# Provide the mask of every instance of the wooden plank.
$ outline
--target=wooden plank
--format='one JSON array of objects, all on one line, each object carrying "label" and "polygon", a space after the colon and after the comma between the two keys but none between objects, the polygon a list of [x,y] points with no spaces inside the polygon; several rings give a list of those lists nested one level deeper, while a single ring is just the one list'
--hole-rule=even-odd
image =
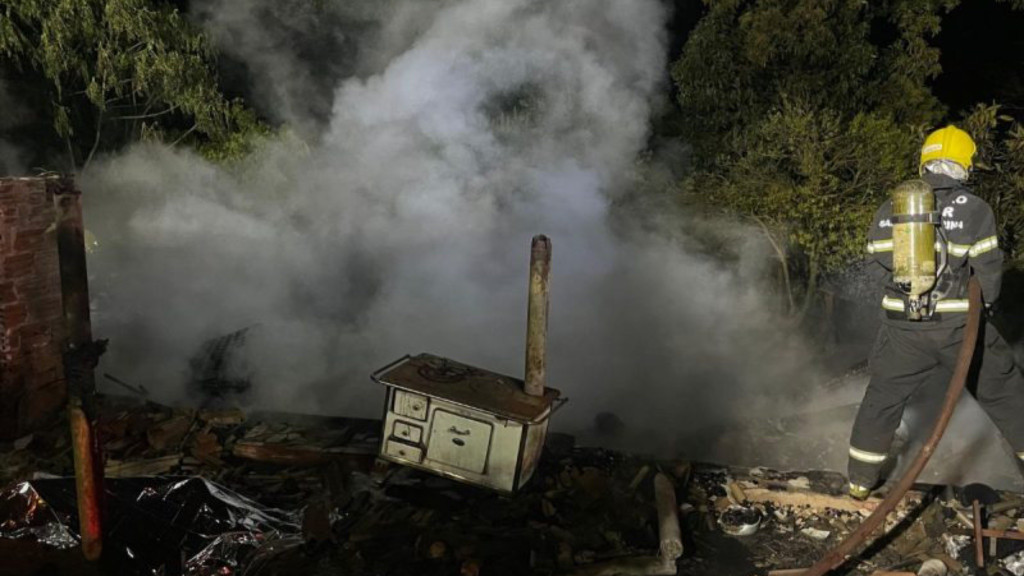
[{"label": "wooden plank", "polygon": [[[809,569],[805,568],[798,568],[791,570],[773,570],[767,574],[769,576],[801,576]],[[876,572],[872,572],[870,576],[917,576],[912,572],[889,572],[880,570]]]},{"label": "wooden plank", "polygon": [[232,450],[232,454],[237,457],[250,460],[281,465],[300,466],[317,466],[335,461],[351,461],[357,463],[368,463],[376,457],[376,453],[371,454],[363,453],[346,453],[306,446],[287,444],[267,444],[256,442],[244,442],[236,442]]},{"label": "wooden plank", "polygon": [[770,502],[780,506],[808,507],[817,510],[828,508],[849,512],[872,511],[881,500],[877,498],[870,498],[864,501],[859,501],[847,496],[834,496],[800,490],[771,490],[763,488],[744,488],[743,493],[748,501],[764,503]]},{"label": "wooden plank", "polygon": [[1013,531],[989,529],[981,529],[981,536],[986,537],[1000,539],[1007,539],[1024,541],[1024,533]]},{"label": "wooden plank", "polygon": [[113,478],[144,476],[156,476],[166,474],[180,464],[182,457],[181,453],[149,460],[123,461],[108,460],[105,470],[105,476]]}]

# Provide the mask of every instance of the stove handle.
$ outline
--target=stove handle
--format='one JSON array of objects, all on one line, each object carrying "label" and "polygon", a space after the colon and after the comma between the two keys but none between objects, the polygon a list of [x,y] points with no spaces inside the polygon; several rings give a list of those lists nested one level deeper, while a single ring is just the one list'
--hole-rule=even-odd
[{"label": "stove handle", "polygon": [[562,397],[555,400],[554,405],[552,408],[549,416],[554,414],[558,411],[569,401],[569,397]]}]

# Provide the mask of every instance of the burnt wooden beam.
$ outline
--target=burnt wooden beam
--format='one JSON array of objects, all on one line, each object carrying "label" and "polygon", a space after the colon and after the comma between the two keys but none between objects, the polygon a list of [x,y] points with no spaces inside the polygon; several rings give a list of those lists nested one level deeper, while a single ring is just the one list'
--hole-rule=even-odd
[{"label": "burnt wooden beam", "polygon": [[63,314],[67,330],[67,338],[64,354],[65,377],[68,389],[68,406],[73,450],[82,552],[87,561],[97,561],[102,553],[102,496],[103,472],[96,429],[95,385],[94,369],[106,343],[93,342],[89,309],[89,297],[81,197],[70,179],[62,180],[53,197],[56,210],[56,227]]}]

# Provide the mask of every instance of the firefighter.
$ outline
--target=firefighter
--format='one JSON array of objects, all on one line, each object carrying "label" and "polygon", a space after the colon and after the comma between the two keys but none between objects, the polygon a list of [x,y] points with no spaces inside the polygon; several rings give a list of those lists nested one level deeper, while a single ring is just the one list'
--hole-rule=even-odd
[{"label": "firefighter", "polygon": [[[966,325],[968,279],[973,272],[980,282],[987,312],[999,300],[1003,257],[998,245],[995,221],[991,208],[964,185],[971,171],[976,145],[967,133],[951,125],[929,134],[923,145],[920,160],[920,178],[932,188],[935,204],[936,248],[945,263],[937,273],[924,315],[910,309],[918,306],[893,280],[893,201],[887,201],[877,210],[868,235],[869,267],[885,287],[881,303],[884,318],[870,356],[870,380],[853,427],[849,452],[850,495],[863,500],[878,484],[907,401],[928,379],[937,374],[950,378]],[[1024,376],[1015,364],[1012,351],[992,323],[984,322],[979,345],[975,352],[976,399],[1014,449],[1018,464],[1024,466]]]}]

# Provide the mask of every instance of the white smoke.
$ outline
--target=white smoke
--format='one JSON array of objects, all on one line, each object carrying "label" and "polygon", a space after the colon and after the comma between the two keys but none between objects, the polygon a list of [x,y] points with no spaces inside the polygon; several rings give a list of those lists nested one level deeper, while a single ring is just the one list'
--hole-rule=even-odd
[{"label": "white smoke", "polygon": [[330,118],[335,89],[342,80],[353,77],[363,78],[383,72],[395,57],[407,51],[431,24],[437,11],[452,3],[447,0],[319,2],[300,0],[200,0],[191,4],[194,16],[223,55],[231,61],[224,67],[228,73],[250,78],[250,101],[271,120],[284,123],[307,138],[316,138]]},{"label": "white smoke", "polygon": [[[740,453],[721,440],[695,445],[693,431],[719,423],[759,430],[785,417],[797,422],[776,444],[750,444],[743,463],[845,469],[846,441],[862,385],[819,392],[821,378],[796,331],[776,314],[764,272],[776,264],[762,238],[735,223],[682,213],[667,195],[649,194],[636,204],[636,160],[648,143],[650,117],[665,95],[666,12],[658,0],[481,0],[329,4],[322,19],[295,2],[209,0],[198,15],[221,47],[247,67],[259,106],[304,137],[274,139],[238,166],[214,166],[190,152],[148,144],[96,163],[82,177],[88,226],[101,243],[91,262],[95,333],[112,341],[100,371],[149,388],[163,401],[196,402],[188,396],[189,362],[205,340],[251,326],[240,371],[254,376],[253,403],[266,408],[357,416],[379,416],[383,396],[367,375],[403,354],[427,351],[513,375],[522,375],[529,237],[540,232],[552,236],[554,248],[548,382],[572,399],[553,426],[589,436],[595,413],[615,412],[626,424],[625,448],[723,460]],[[307,54],[289,39],[309,29],[327,45],[356,52]]]},{"label": "white smoke", "polygon": [[[512,374],[522,374],[529,237],[546,232],[554,242],[549,382],[572,398],[565,422],[587,422],[599,410],[616,410],[628,421],[664,418],[666,442],[681,430],[737,408],[718,401],[725,392],[777,398],[799,389],[802,347],[771,319],[760,284],[752,281],[768,261],[761,242],[743,232],[715,234],[739,260],[727,266],[690,248],[695,235],[680,228],[714,227],[695,220],[647,218],[641,225],[616,216],[610,205],[629,186],[637,155],[646,145],[651,110],[665,90],[665,9],[656,0],[583,0],[549,3],[521,0],[471,0],[430,4],[429,10],[391,5],[398,22],[382,24],[370,56],[392,55],[378,73],[344,78],[336,88],[330,121],[320,129],[321,139],[308,147],[290,139],[270,143],[240,168],[213,167],[190,153],[147,144],[98,164],[82,177],[90,225],[102,248],[91,263],[97,304],[95,330],[113,341],[103,370],[177,398],[187,377],[187,361],[204,339],[254,325],[247,346],[259,405],[353,415],[379,414],[380,392],[367,380],[368,373],[403,354],[429,351]],[[276,83],[289,81],[273,57],[257,59]],[[212,11],[209,23],[235,16]],[[299,87],[309,78],[299,70]]]}]

